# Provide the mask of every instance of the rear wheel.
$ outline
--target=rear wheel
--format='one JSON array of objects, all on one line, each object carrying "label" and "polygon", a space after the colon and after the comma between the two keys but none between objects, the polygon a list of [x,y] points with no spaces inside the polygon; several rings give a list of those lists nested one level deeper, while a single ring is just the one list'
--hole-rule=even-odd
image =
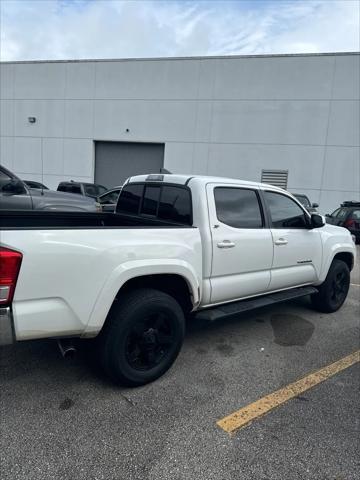
[{"label": "rear wheel", "polygon": [[350,284],[350,272],[346,263],[336,258],[332,263],[324,283],[319,288],[319,293],[312,296],[312,305],[319,311],[329,313],[337,311],[343,304],[347,296]]},{"label": "rear wheel", "polygon": [[150,289],[140,289],[129,293],[113,306],[106,324],[99,338],[100,354],[102,365],[106,373],[116,382],[129,386],[139,386],[150,382],[158,378],[168,370],[175,360],[182,346],[185,330],[185,323],[183,311],[175,299],[163,292]]}]

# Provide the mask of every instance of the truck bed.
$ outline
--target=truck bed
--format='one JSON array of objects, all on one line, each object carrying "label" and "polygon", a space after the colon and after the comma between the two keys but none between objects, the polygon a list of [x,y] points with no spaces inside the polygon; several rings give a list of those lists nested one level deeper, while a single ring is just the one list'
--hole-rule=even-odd
[{"label": "truck bed", "polygon": [[101,228],[164,228],[192,228],[187,225],[182,225],[177,223],[165,221],[149,217],[139,216],[134,216],[108,212],[83,212],[35,211],[30,211],[10,210],[0,212],[0,229],[4,230],[23,229],[73,229],[92,228],[96,229]]}]

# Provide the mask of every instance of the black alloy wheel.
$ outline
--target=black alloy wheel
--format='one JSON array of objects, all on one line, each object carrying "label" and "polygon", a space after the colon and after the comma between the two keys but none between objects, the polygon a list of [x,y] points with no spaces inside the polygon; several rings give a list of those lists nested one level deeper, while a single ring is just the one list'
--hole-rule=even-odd
[{"label": "black alloy wheel", "polygon": [[151,370],[162,362],[171,351],[171,347],[175,340],[175,333],[170,320],[164,313],[147,315],[132,325],[126,340],[126,358],[130,366],[136,370],[144,371]]},{"label": "black alloy wheel", "polygon": [[165,373],[171,366],[175,360],[181,348],[185,333],[185,322],[184,313],[178,302],[172,297],[164,292],[148,288],[142,288],[119,295],[119,300],[115,301],[102,332],[99,336],[98,343],[100,360],[104,370],[115,382],[128,386],[139,386],[153,381]]}]

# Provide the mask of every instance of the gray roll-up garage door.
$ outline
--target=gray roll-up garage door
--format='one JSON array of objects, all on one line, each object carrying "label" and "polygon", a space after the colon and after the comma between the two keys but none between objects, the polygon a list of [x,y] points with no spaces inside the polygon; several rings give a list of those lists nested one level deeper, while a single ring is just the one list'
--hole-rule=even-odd
[{"label": "gray roll-up garage door", "polygon": [[159,173],[164,161],[164,144],[142,143],[97,141],[95,144],[95,182],[109,188],[123,184],[128,177],[141,174]]}]

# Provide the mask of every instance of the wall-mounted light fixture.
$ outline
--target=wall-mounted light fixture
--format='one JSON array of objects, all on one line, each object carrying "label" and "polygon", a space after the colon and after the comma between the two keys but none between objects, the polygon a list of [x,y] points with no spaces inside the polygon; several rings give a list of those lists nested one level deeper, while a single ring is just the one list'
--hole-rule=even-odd
[{"label": "wall-mounted light fixture", "polygon": [[36,122],[36,117],[34,117],[30,116],[29,118],[28,116],[28,122],[33,124],[34,123]]}]

